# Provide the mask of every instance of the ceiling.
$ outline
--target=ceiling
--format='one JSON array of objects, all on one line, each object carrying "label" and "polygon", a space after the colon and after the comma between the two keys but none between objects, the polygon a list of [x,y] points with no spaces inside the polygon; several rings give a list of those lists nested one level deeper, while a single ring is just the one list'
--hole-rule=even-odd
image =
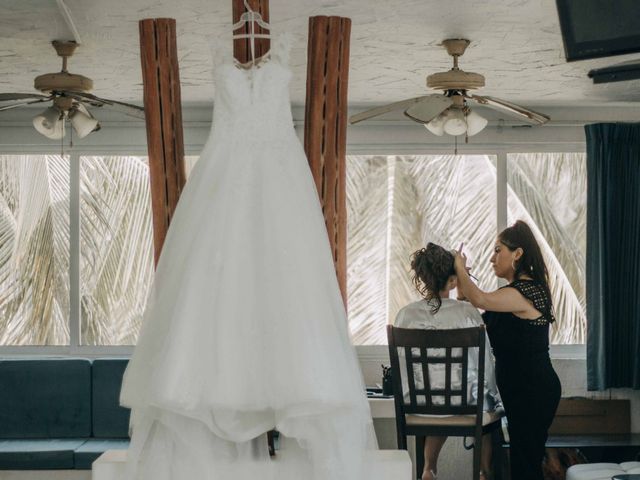
[{"label": "ceiling", "polygon": [[[295,35],[291,61],[294,74],[291,91],[293,104],[303,105],[305,96],[307,17],[315,15],[338,15],[352,18],[349,100],[352,105],[374,105],[424,94],[426,75],[451,68],[450,58],[439,44],[445,38],[468,38],[473,42],[460,62],[463,69],[484,74],[487,82],[481,93],[528,105],[605,105],[640,101],[640,80],[594,85],[586,75],[588,70],[640,57],[633,55],[570,63],[565,62],[554,0],[373,0],[270,0],[272,33],[288,31]],[[211,80],[211,45],[230,45],[231,0],[65,0],[82,43],[69,63],[69,71],[93,78],[95,95],[141,104],[142,93],[137,20],[153,17],[169,17],[177,19],[179,60],[183,103],[188,104],[212,103],[214,90]],[[55,0],[0,0],[0,92],[31,92],[35,75],[60,70],[60,60],[49,43],[54,39],[73,39],[72,35]]]}]

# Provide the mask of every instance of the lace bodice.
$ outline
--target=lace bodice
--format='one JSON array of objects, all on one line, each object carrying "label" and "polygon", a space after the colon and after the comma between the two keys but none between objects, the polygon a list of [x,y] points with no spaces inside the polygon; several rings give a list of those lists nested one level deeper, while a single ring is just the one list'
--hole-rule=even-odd
[{"label": "lace bodice", "polygon": [[288,36],[281,36],[272,40],[271,51],[254,66],[246,68],[238,64],[229,49],[219,50],[214,57],[214,82],[215,86],[214,107],[214,131],[222,132],[227,131],[237,132],[242,131],[252,138],[277,138],[283,134],[283,129],[292,130],[292,120],[288,90],[291,73],[287,65],[290,40]]}]

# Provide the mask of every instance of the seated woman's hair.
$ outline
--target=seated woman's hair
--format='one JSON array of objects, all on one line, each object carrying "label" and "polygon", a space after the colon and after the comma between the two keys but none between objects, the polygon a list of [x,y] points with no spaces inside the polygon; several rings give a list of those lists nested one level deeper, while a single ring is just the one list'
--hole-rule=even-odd
[{"label": "seated woman's hair", "polygon": [[519,279],[522,275],[526,275],[542,285],[546,291],[547,295],[551,298],[550,291],[548,284],[548,271],[542,255],[541,250],[528,224],[521,220],[518,220],[511,226],[503,230],[498,236],[498,240],[506,246],[511,252],[521,247],[524,253],[514,265],[515,269],[514,279]]},{"label": "seated woman's hair", "polygon": [[454,262],[454,257],[451,252],[438,245],[429,242],[426,247],[414,252],[412,256],[411,267],[414,273],[412,279],[415,286],[418,291],[425,299],[429,301],[432,307],[432,313],[436,314],[442,303],[439,292],[443,290],[446,286],[450,276],[455,275]]}]

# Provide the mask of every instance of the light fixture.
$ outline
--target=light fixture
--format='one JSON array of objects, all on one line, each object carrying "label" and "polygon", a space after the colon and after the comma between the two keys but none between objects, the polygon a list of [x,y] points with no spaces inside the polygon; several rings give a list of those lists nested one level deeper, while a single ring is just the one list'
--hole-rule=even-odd
[{"label": "light fixture", "polygon": [[77,134],[78,138],[83,138],[92,132],[97,131],[101,128],[98,122],[90,113],[82,103],[77,103],[69,112],[68,117],[72,126]]},{"label": "light fixture", "polygon": [[457,136],[465,133],[467,129],[465,115],[462,109],[456,108],[449,108],[449,113],[444,123],[444,132],[450,135]]},{"label": "light fixture", "polygon": [[454,136],[465,134],[467,137],[475,135],[484,129],[487,125],[488,121],[477,113],[473,111],[465,104],[462,95],[452,95],[453,104],[442,112],[432,120],[425,124],[426,129],[436,135],[441,136],[445,133]]},{"label": "light fixture", "polygon": [[447,117],[448,109],[447,109],[432,120],[424,125],[430,132],[438,136],[442,136],[444,133],[444,123]]},{"label": "light fixture", "polygon": [[51,139],[59,139],[63,138],[65,134],[64,115],[64,111],[60,109],[55,105],[48,108],[38,115],[33,118],[33,124],[36,130],[43,135]]},{"label": "light fixture", "polygon": [[473,111],[469,111],[466,116],[467,130],[467,135],[471,136],[475,135],[484,129],[488,125],[488,120]]},{"label": "light fixture", "polygon": [[65,135],[65,120],[69,120],[74,130],[79,138],[85,138],[89,133],[100,130],[100,125],[83,104],[65,96],[59,96],[54,99],[53,105],[38,115],[33,120],[33,124],[37,131],[43,135],[51,139],[62,139]]}]

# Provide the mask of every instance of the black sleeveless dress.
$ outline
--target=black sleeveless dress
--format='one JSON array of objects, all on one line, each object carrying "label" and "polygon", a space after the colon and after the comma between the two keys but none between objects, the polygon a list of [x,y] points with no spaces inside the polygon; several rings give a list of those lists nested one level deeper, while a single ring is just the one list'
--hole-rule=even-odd
[{"label": "black sleeveless dress", "polygon": [[543,480],[542,464],[549,427],[554,417],[561,394],[561,387],[559,379],[552,366],[549,355],[549,326],[555,319],[553,313],[551,301],[542,285],[532,280],[517,280],[502,288],[516,288],[542,315],[534,320],[521,319],[510,312],[495,312],[487,311],[483,315],[495,359],[496,380],[505,408],[510,440],[511,480]]}]

